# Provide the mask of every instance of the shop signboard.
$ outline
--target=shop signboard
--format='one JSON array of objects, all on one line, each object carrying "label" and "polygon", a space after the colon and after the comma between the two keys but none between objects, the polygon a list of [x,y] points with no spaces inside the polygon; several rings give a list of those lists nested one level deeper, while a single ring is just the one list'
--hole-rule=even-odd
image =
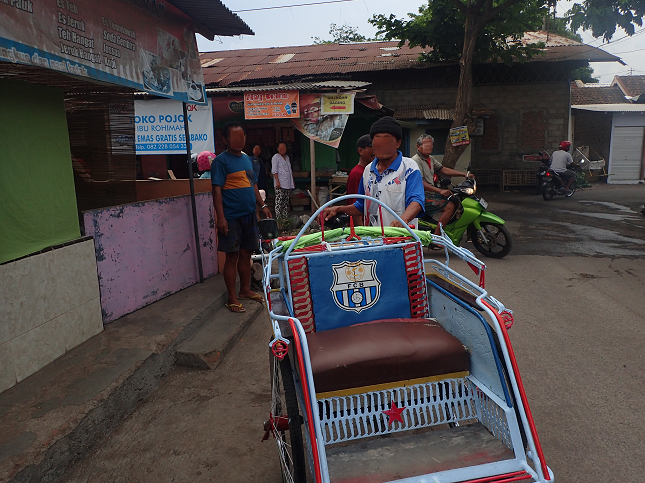
[{"label": "shop signboard", "polygon": [[0,0],[0,60],[46,68],[66,74],[70,74],[150,92],[161,96],[188,102],[206,104],[204,84],[192,19],[168,2],[161,0],[106,0],[101,2],[90,0]]},{"label": "shop signboard", "polygon": [[354,94],[350,93],[346,93],[344,94],[323,94],[321,97],[321,113],[326,115],[343,114],[354,114]]},{"label": "shop signboard", "polygon": [[323,144],[336,148],[338,148],[343,133],[349,116],[348,114],[323,114],[321,106],[322,103],[321,94],[304,94],[300,96],[302,106],[300,118],[291,120],[295,127],[307,137]]},{"label": "shop signboard", "polygon": [[461,126],[459,127],[451,128],[449,133],[452,146],[457,146],[466,145],[470,144],[468,130],[467,126]]},{"label": "shop signboard", "polygon": [[300,116],[299,95],[299,91],[295,90],[291,91],[248,92],[244,94],[244,107],[245,119],[280,119],[297,118]]},{"label": "shop signboard", "polygon": [[[156,99],[154,100],[135,100],[135,131],[136,153],[140,155],[157,154],[186,154],[186,142],[182,102],[166,99]],[[212,106],[209,98],[207,105],[187,104],[191,154],[203,151],[215,152],[213,128]]]}]

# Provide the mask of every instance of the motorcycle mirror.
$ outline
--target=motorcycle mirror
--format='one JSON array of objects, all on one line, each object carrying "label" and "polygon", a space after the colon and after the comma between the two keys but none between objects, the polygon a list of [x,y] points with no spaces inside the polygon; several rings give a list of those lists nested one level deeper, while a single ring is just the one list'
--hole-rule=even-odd
[{"label": "motorcycle mirror", "polygon": [[446,187],[451,185],[452,183],[451,178],[443,178],[442,180],[441,178],[440,184],[442,187]]}]

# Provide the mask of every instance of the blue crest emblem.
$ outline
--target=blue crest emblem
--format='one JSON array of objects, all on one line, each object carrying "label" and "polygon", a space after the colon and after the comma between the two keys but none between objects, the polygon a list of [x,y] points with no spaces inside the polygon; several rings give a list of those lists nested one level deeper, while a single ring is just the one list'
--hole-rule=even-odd
[{"label": "blue crest emblem", "polygon": [[345,261],[339,264],[332,264],[334,280],[331,290],[335,304],[342,310],[360,312],[374,306],[379,299],[381,284],[376,275],[376,260],[367,261],[361,260],[356,262],[351,262]]}]

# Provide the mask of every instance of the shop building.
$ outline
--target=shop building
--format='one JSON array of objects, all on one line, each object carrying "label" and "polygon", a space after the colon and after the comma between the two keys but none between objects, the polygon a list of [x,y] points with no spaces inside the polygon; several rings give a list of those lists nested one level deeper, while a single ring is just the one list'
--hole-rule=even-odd
[{"label": "shop building", "polygon": [[[205,91],[195,38],[195,31],[211,39],[216,35],[253,34],[249,27],[217,0],[209,2],[180,0],[144,2],[114,0],[97,3],[85,0],[59,2],[35,0],[28,2],[0,2],[0,118],[3,125],[0,138],[0,392],[16,384],[72,348],[101,331],[105,319],[104,292],[99,290],[101,272],[96,263],[115,255],[105,246],[99,251],[93,238],[107,228],[123,224],[125,208],[113,206],[136,201],[136,163],[133,127],[133,92],[144,91],[190,103],[205,104]],[[128,250],[135,255],[123,279],[136,278],[136,261],[155,255],[134,230],[137,223],[120,226],[121,243],[129,243]],[[109,209],[110,222],[100,227],[100,216],[86,217],[90,209]],[[151,225],[158,221],[148,214],[151,207],[138,206],[138,217]]]}]

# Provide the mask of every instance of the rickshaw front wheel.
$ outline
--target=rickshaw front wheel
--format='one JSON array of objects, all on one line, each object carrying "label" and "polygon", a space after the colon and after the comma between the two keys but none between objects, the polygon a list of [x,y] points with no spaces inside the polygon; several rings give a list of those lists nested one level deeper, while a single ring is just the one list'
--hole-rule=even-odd
[{"label": "rickshaw front wheel", "polygon": [[288,355],[281,361],[270,352],[271,363],[272,397],[272,406],[271,411],[275,422],[286,413],[289,423],[289,445],[284,431],[274,428],[274,433],[279,449],[284,482],[306,483],[306,466],[302,430],[302,418],[300,414],[293,373]]}]

